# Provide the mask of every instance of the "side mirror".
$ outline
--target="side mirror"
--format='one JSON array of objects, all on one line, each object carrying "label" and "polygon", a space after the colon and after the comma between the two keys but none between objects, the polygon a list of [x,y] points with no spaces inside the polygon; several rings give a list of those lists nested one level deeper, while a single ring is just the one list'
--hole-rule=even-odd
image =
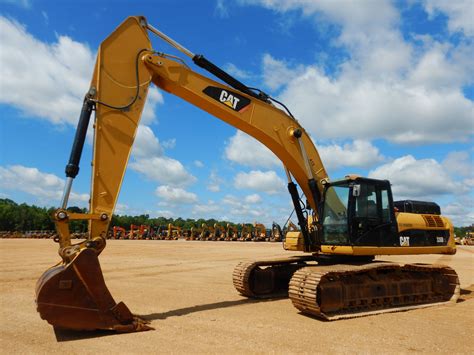
[{"label": "side mirror", "polygon": [[353,185],[352,190],[352,194],[355,198],[356,197],[360,196],[360,187],[362,186],[358,185]]}]

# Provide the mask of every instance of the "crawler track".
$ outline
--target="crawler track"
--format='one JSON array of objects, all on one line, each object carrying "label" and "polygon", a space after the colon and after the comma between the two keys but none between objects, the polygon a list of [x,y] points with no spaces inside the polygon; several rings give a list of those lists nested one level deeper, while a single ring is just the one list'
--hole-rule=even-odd
[{"label": "crawler track", "polygon": [[460,292],[459,280],[455,271],[449,267],[441,265],[411,264],[402,265],[397,263],[379,262],[352,264],[312,265],[307,263],[316,261],[313,256],[296,256],[298,257],[279,258],[258,261],[240,262],[233,272],[233,282],[236,289],[244,296],[254,298],[273,298],[289,296],[294,306],[303,313],[328,320],[357,317],[382,313],[402,311],[453,302],[459,298]]},{"label": "crawler track", "polygon": [[238,292],[247,297],[258,298],[265,298],[286,297],[288,294],[288,284],[294,272],[303,267],[307,266],[306,262],[314,259],[310,256],[301,256],[297,257],[279,258],[258,261],[240,262],[233,271],[233,283]]},{"label": "crawler track", "polygon": [[411,264],[403,265],[392,263],[371,263],[363,265],[335,265],[308,267],[302,268],[294,273],[289,285],[289,296],[295,307],[303,313],[329,320],[342,319],[382,313],[402,311],[457,301],[460,293],[459,279],[454,270],[446,266],[438,265]]}]

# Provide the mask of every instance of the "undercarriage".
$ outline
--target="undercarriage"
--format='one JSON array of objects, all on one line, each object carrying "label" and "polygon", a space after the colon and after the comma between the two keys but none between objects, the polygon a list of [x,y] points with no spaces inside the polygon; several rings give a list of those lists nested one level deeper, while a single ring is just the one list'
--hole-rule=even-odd
[{"label": "undercarriage", "polygon": [[401,264],[389,262],[372,262],[362,259],[345,259],[345,263],[341,265],[341,259],[335,259],[331,264],[331,258],[324,258],[317,255],[271,259],[263,261],[245,262],[238,264],[233,273],[233,282],[236,289],[244,296],[254,298],[272,298],[289,297],[296,308],[303,313],[327,320],[333,320],[421,308],[456,301],[460,294],[459,280],[455,271],[448,266],[420,264]]}]

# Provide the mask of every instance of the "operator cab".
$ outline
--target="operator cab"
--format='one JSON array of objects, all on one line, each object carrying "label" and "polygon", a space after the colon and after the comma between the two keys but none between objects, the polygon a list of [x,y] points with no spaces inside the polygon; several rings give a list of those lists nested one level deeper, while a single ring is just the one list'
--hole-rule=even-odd
[{"label": "operator cab", "polygon": [[322,244],[327,245],[383,246],[398,246],[397,224],[394,212],[393,201],[389,180],[379,180],[353,176],[349,176],[344,179],[325,184],[323,211],[322,209]]}]

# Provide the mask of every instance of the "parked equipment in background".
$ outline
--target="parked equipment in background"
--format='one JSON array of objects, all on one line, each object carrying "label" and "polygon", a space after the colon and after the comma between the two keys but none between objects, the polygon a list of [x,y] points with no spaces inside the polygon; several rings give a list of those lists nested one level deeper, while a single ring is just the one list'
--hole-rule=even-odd
[{"label": "parked equipment in background", "polygon": [[260,223],[254,222],[253,229],[253,235],[252,240],[255,241],[265,241],[267,236],[267,231],[265,225],[264,225]]},{"label": "parked equipment in background", "polygon": [[126,231],[124,228],[118,226],[114,226],[113,229],[113,239],[124,239],[127,232]]},{"label": "parked equipment in background", "polygon": [[238,240],[241,241],[251,241],[252,239],[252,227],[247,224],[241,224],[240,236]]},{"label": "parked equipment in background", "polygon": [[226,226],[226,230],[225,241],[237,241],[239,237],[239,235],[237,227],[234,226],[229,223]]},{"label": "parked equipment in background", "polygon": [[281,242],[283,233],[281,228],[279,224],[275,222],[273,222],[272,225],[270,241],[273,242]]},{"label": "parked equipment in background", "polygon": [[171,224],[168,224],[168,229],[166,235],[164,239],[167,240],[177,240],[182,237],[182,231],[181,227],[175,226]]}]

